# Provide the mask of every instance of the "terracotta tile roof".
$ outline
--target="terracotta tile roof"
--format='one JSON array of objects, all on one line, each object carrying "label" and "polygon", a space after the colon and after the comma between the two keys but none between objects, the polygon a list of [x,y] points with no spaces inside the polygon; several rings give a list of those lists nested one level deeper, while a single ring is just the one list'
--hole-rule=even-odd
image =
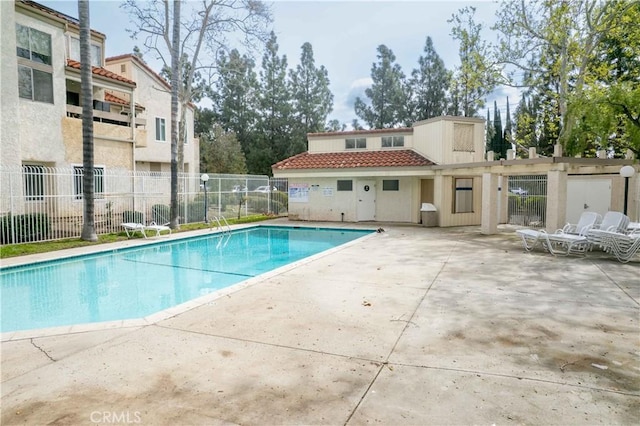
[{"label": "terracotta tile roof", "polygon": [[[58,18],[63,20],[77,28],[79,28],[79,19],[65,14],[45,6],[34,1],[28,0],[18,0],[21,4],[46,13],[50,15]],[[95,30],[91,29],[91,33],[98,35],[102,38],[107,38],[104,34]]]},{"label": "terracotta tile roof", "polygon": [[412,150],[383,150],[381,151],[362,151],[327,153],[302,153],[276,163],[271,167],[275,170],[316,169],[339,169],[353,168],[406,167],[427,166],[436,164],[416,152]]},{"label": "terracotta tile roof", "polygon": [[413,133],[413,127],[405,127],[403,128],[377,129],[365,130],[342,131],[334,132],[330,132],[308,133],[308,136],[312,137],[333,136],[363,135],[366,134],[375,134],[398,133]]},{"label": "terracotta tile roof", "polygon": [[[131,85],[135,87],[137,84],[133,81],[121,76],[106,69],[101,67],[92,66],[92,73],[95,75],[104,77],[110,79],[125,83]],[[80,70],[81,66],[80,62],[71,59],[67,59],[67,66],[75,69]]]}]

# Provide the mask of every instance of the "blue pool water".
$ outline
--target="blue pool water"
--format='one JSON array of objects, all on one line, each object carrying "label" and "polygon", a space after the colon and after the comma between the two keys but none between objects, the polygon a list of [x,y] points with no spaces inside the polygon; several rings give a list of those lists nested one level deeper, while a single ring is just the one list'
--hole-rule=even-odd
[{"label": "blue pool water", "polygon": [[257,226],[222,235],[215,234],[172,241],[161,241],[151,245],[22,266],[4,268],[0,271],[1,297],[1,331],[6,332],[96,322],[140,318],[199,297],[371,233],[367,231],[355,230]]}]

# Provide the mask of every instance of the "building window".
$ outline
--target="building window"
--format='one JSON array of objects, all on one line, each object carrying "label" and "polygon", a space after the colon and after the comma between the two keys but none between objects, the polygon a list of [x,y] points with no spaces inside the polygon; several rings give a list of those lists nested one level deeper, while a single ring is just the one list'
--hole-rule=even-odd
[{"label": "building window", "polygon": [[[102,49],[100,45],[91,43],[90,48],[91,64],[92,66],[101,67],[102,65]],[[78,38],[71,36],[69,39],[69,58],[76,61],[80,62],[80,42]]]},{"label": "building window", "polygon": [[385,191],[399,191],[399,180],[395,179],[396,180],[383,180],[383,185],[382,190]]},{"label": "building window", "polygon": [[164,118],[156,117],[155,120],[155,139],[158,141],[166,141],[166,133],[165,124],[166,122]]},{"label": "building window", "polygon": [[473,212],[473,178],[456,178],[454,181],[455,186],[454,203],[453,209],[454,213],[468,213]]},{"label": "building window", "polygon": [[473,141],[473,131],[474,127],[472,124],[468,124],[454,123],[454,134],[453,149],[454,151],[473,152],[475,151]]},{"label": "building window", "polygon": [[18,65],[18,71],[19,97],[42,102],[53,103],[53,87],[52,74],[21,65]]},{"label": "building window", "polygon": [[[94,167],[94,198],[99,199],[104,198],[104,167]],[[74,178],[74,191],[75,197],[78,201],[83,198],[83,166],[73,166]]]},{"label": "building window", "polygon": [[353,180],[338,180],[337,183],[337,191],[352,191],[353,186],[352,181]]},{"label": "building window", "polygon": [[51,46],[51,36],[48,34],[16,23],[16,36],[17,56],[38,63],[48,65],[52,65]]},{"label": "building window", "polygon": [[23,170],[24,192],[27,201],[40,201],[44,199],[44,167],[37,165],[24,165],[22,169]]},{"label": "building window", "polygon": [[382,137],[382,147],[403,147],[404,145],[404,136],[385,136],[387,137]]},{"label": "building window", "polygon": [[43,32],[17,24],[16,27],[16,51],[18,58],[18,84],[19,96],[22,98],[42,102],[53,103],[53,85],[51,61],[51,36]]},{"label": "building window", "polygon": [[350,138],[345,140],[345,149],[366,149],[366,138]]}]

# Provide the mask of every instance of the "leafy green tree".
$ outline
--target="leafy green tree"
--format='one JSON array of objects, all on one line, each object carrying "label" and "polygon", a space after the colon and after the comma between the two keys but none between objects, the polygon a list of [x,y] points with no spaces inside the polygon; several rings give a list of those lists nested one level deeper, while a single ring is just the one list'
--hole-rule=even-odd
[{"label": "leafy green tree", "polygon": [[456,68],[453,78],[455,82],[456,99],[455,103],[460,105],[459,109],[454,107],[454,112],[459,112],[466,117],[476,116],[479,110],[485,106],[485,99],[495,88],[500,78],[500,70],[491,60],[490,44],[481,38],[481,33],[483,28],[482,24],[476,23],[474,19],[476,7],[463,7],[447,21],[452,24],[451,36],[460,43],[459,49],[460,65]]},{"label": "leafy green tree", "polygon": [[289,71],[293,111],[292,116],[294,125],[293,132],[293,141],[292,154],[306,151],[307,133],[320,132],[324,129],[329,114],[333,109],[333,95],[330,91],[328,73],[324,66],[316,67],[311,44],[307,42],[302,45],[300,63],[295,70]]},{"label": "leafy green tree", "polygon": [[450,83],[451,76],[449,71],[445,68],[444,63],[435,50],[431,37],[427,37],[423,51],[424,55],[419,57],[419,68],[412,71],[412,76],[409,82],[412,96],[409,102],[412,114],[411,121],[417,121],[431,118],[442,115],[446,112],[447,102],[446,94]]},{"label": "leafy green tree", "polygon": [[346,124],[342,123],[338,120],[337,119],[333,119],[329,121],[325,127],[324,131],[327,132],[337,132],[346,130],[347,126]]},{"label": "leafy green tree", "polygon": [[391,49],[383,45],[377,47],[378,55],[378,62],[373,64],[371,71],[372,86],[364,90],[369,102],[363,101],[360,97],[356,98],[354,106],[355,112],[369,127],[379,129],[396,127],[405,124],[408,119],[406,112],[407,98],[405,86],[405,76],[399,64],[395,63],[396,58]]},{"label": "leafy green tree", "polygon": [[240,143],[233,132],[225,132],[220,125],[215,124],[208,131],[201,134],[200,139],[200,167],[203,172],[225,174],[247,174],[247,168],[245,158],[241,148]]},{"label": "leafy green tree", "polygon": [[259,91],[257,96],[260,116],[257,126],[258,135],[248,150],[247,157],[248,168],[251,173],[271,174],[271,165],[294,154],[291,132],[292,128],[292,104],[291,93],[287,78],[287,55],[279,56],[276,34],[272,32],[262,59],[262,67],[260,73]]},{"label": "leafy green tree", "polygon": [[569,110],[577,120],[571,136],[570,143],[574,143],[577,149],[592,146],[608,150],[616,157],[623,157],[628,149],[640,157],[640,29],[638,23],[640,19],[640,3],[616,1],[608,12],[616,17],[615,23],[603,36],[595,51],[594,60],[589,64],[585,78],[585,87],[581,96],[575,95],[570,98]]},{"label": "leafy green tree", "polygon": [[[634,2],[601,2],[597,0],[569,1],[557,1],[542,0],[527,2],[519,0],[510,0],[503,3],[498,13],[498,20],[494,27],[500,36],[496,60],[515,67],[516,71],[524,71],[530,78],[524,84],[534,89],[541,98],[540,105],[546,107],[544,123],[550,135],[556,134],[554,114],[558,117],[557,138],[569,154],[580,152],[587,141],[579,141],[572,135],[574,127],[583,119],[571,105],[572,100],[582,99],[589,67],[598,57],[597,53],[604,37],[623,21],[623,12]],[[556,108],[556,113],[551,112],[551,107]],[[543,94],[543,90],[554,90]]]}]

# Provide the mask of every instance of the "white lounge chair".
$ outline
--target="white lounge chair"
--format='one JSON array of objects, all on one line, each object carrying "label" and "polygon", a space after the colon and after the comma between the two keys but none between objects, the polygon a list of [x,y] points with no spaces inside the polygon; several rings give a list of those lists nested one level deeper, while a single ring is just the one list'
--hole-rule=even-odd
[{"label": "white lounge chair", "polygon": [[168,231],[171,235],[171,228],[166,225],[159,225],[152,221],[149,225],[144,225],[140,223],[122,223],[121,225],[124,229],[128,238],[135,236],[136,232],[139,232],[144,238],[148,238],[147,231],[155,232],[155,237],[161,236],[161,232]]},{"label": "white lounge chair", "polygon": [[122,223],[121,225],[124,229],[128,238],[130,238],[134,236],[138,232],[143,236],[146,238],[146,235],[144,231],[145,226],[141,223]]},{"label": "white lounge chair", "polygon": [[566,255],[573,253],[585,253],[589,248],[589,242],[587,238],[587,234],[592,227],[596,225],[601,218],[599,214],[592,212],[583,212],[577,224],[573,225],[569,224],[554,233],[550,234],[543,230],[528,229],[518,230],[516,232],[521,238],[525,251],[532,251],[539,244],[553,255],[559,254]]},{"label": "white lounge chair", "polygon": [[602,216],[595,212],[583,212],[580,217],[578,223],[576,224],[567,223],[563,228],[556,231],[555,234],[559,233],[572,234],[579,235],[584,234],[590,229],[598,227],[602,220]]},{"label": "white lounge chair", "polygon": [[[171,232],[171,228],[168,226],[168,223],[163,225],[159,225],[152,221],[149,225],[145,226],[145,231],[154,231],[156,237],[160,236],[162,231],[168,231],[170,236]],[[145,236],[146,238],[146,234],[145,232]]]},{"label": "white lounge chair", "polygon": [[640,250],[640,232],[634,232],[629,234],[600,230],[598,232],[599,240],[599,244],[603,249],[606,252],[613,254],[620,262],[625,263],[629,262]]},{"label": "white lounge chair", "polygon": [[602,241],[603,233],[604,232],[610,232],[622,234],[625,234],[630,221],[629,217],[620,212],[610,211],[604,214],[604,216],[601,223],[588,231],[587,237],[592,246],[597,246],[601,248],[604,248]]}]

